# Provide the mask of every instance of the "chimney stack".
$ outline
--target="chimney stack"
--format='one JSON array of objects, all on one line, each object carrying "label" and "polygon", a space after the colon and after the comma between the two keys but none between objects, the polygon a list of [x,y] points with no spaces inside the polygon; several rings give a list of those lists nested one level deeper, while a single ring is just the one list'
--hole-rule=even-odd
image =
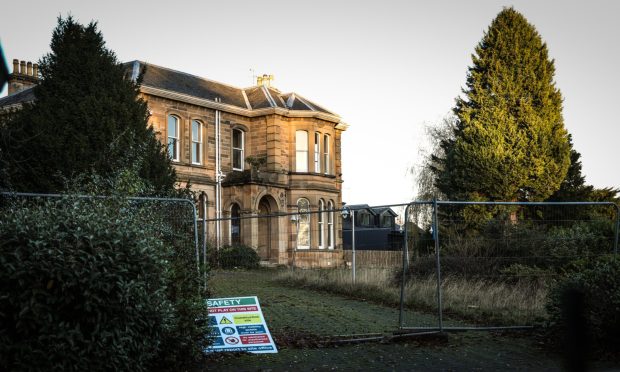
[{"label": "chimney stack", "polygon": [[257,85],[260,86],[264,86],[268,88],[271,87],[271,83],[274,79],[274,75],[270,75],[264,74],[261,76],[257,76]]},{"label": "chimney stack", "polygon": [[13,62],[13,72],[9,75],[8,84],[9,82],[8,91],[8,96],[30,88],[38,84],[39,79],[38,74],[38,65],[31,62],[21,61],[14,59]]}]

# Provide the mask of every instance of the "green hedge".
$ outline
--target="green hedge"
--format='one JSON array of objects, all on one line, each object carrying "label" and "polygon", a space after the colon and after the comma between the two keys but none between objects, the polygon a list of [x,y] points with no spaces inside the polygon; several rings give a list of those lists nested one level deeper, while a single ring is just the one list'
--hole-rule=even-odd
[{"label": "green hedge", "polygon": [[564,337],[567,324],[565,303],[567,292],[582,297],[583,307],[583,317],[589,338],[589,342],[601,350],[607,350],[620,351],[620,255],[607,255],[593,259],[577,261],[571,265],[570,272],[562,279],[557,282],[550,292],[547,308],[553,328],[561,341]]},{"label": "green hedge", "polygon": [[226,269],[242,268],[247,269],[254,269],[259,267],[260,258],[255,249],[244,245],[236,245],[232,246],[226,246],[220,249],[218,256],[218,261],[221,268]]},{"label": "green hedge", "polygon": [[0,365],[9,370],[152,370],[195,360],[204,346],[204,329],[196,324],[196,319],[206,314],[206,309],[197,288],[194,262],[190,269],[192,246],[174,246],[149,208],[138,208],[121,199],[66,199],[19,202],[4,206],[0,211],[0,343]]}]

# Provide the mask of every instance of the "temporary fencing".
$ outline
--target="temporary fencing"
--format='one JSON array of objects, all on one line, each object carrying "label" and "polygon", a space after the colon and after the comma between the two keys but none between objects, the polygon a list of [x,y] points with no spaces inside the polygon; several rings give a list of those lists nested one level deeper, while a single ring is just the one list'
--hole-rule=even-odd
[{"label": "temporary fencing", "polygon": [[[400,328],[422,330],[530,328],[544,319],[544,308],[550,286],[568,264],[575,261],[618,252],[619,220],[619,208],[615,203],[598,202],[529,202],[468,202],[435,201],[413,203],[406,209],[407,243],[411,256],[404,262],[401,295]],[[409,317],[412,308],[424,308],[436,314],[436,319],[430,323],[419,323],[419,317]],[[416,237],[418,231],[428,231],[427,236]],[[450,322],[445,315],[460,320]]]},{"label": "temporary fencing", "polygon": [[[337,209],[321,202],[317,206],[312,206],[308,204],[302,205],[294,212],[269,213],[268,207],[253,213],[232,208],[230,217],[218,219],[205,219],[203,231],[211,231],[207,239],[215,257],[214,263],[222,268],[243,267],[249,256],[241,252],[256,252],[256,260],[264,266],[284,266],[294,269],[323,268],[337,268],[347,270],[353,282],[358,271],[362,269],[394,269],[402,267],[403,258],[404,234],[398,221],[406,204],[390,206],[371,207],[366,205],[358,205]],[[208,228],[216,225],[217,221],[221,227],[219,233]],[[218,248],[216,236],[220,236],[221,243]],[[233,249],[243,247],[246,249]]]},{"label": "temporary fencing", "polygon": [[[133,213],[144,222],[157,226],[162,237],[181,252],[189,253],[197,274],[206,289],[207,266],[225,268],[268,266],[281,266],[283,271],[302,273],[301,277],[327,289],[332,285],[354,288],[381,288],[401,296],[394,309],[394,319],[385,319],[370,328],[353,320],[337,322],[333,329],[324,325],[312,331],[322,336],[347,335],[367,336],[366,330],[379,334],[396,330],[416,332],[436,332],[457,329],[503,329],[530,328],[545,318],[544,307],[550,285],[570,262],[618,252],[620,221],[619,207],[615,203],[573,202],[541,203],[427,201],[383,206],[351,205],[336,210],[331,203],[301,204],[287,212],[274,212],[274,205],[261,205],[258,212],[231,210],[230,215],[220,219],[208,219],[205,212],[198,220],[194,200],[183,199],[13,193],[0,193],[0,207],[10,211],[36,204],[52,208],[83,208],[97,218],[97,209],[105,202],[118,208],[118,214]],[[215,232],[216,220],[221,231]]]},{"label": "temporary fencing", "polygon": [[[399,306],[395,329],[418,331],[442,331],[452,329],[505,329],[530,328],[544,319],[548,291],[553,280],[558,278],[564,267],[572,261],[618,252],[619,213],[617,204],[602,202],[476,202],[425,201],[384,206],[350,205],[340,209],[327,208],[321,203],[314,206],[307,204],[290,213],[245,213],[239,210],[233,217],[221,219],[224,230],[219,265],[225,268],[243,267],[247,258],[243,252],[257,252],[252,265],[277,266],[300,272],[290,277],[312,286],[328,289],[336,287],[371,288],[400,292]],[[246,246],[245,251],[233,249],[227,246]]]},{"label": "temporary fencing", "polygon": [[203,290],[207,285],[207,256],[206,245],[201,244],[202,234],[199,234],[197,221],[195,204],[192,200],[175,198],[135,197],[105,196],[95,195],[21,193],[3,192],[0,195],[0,207],[9,213],[24,208],[37,205],[52,209],[69,208],[77,208],[84,211],[84,215],[94,219],[99,218],[97,211],[103,207],[116,209],[119,215],[133,214],[137,220],[150,225],[156,230],[162,240],[174,247],[175,254],[187,256],[183,261],[193,266],[197,276],[201,279]]}]

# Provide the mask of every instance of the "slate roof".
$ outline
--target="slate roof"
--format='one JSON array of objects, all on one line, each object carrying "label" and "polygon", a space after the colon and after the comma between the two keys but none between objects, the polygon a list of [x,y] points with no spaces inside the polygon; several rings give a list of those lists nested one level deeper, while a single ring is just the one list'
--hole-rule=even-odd
[{"label": "slate roof", "polygon": [[294,93],[283,94],[276,89],[259,86],[255,86],[247,88],[239,88],[182,72],[140,61],[133,61],[124,63],[130,73],[138,66],[140,70],[144,70],[142,85],[150,87],[179,93],[215,102],[215,98],[220,98],[222,103],[245,109],[250,109],[245,102],[244,93],[247,97],[252,110],[274,107],[293,110],[308,111],[314,111],[336,116],[335,114],[308,100]]},{"label": "slate roof", "polygon": [[262,87],[254,87],[252,88],[246,89],[246,94],[252,108],[255,109],[268,108],[272,106],[263,91]]},{"label": "slate roof", "polygon": [[21,104],[34,101],[35,99],[34,91],[33,87],[32,87],[19,92],[12,95],[0,98],[0,107],[10,106],[17,104]]},{"label": "slate roof", "polygon": [[[256,110],[274,107],[292,110],[324,113],[330,115],[337,115],[306,99],[295,93],[282,93],[276,89],[259,86],[255,86],[247,88],[239,88],[182,72],[139,61],[124,62],[129,77],[136,77],[138,71],[143,71],[142,85],[154,88],[178,93],[215,102],[216,98],[220,99],[222,103],[244,109]],[[34,101],[34,92],[31,88],[10,96],[0,98],[0,107]],[[251,107],[247,105],[244,94],[248,100]]]},{"label": "slate roof", "polygon": [[368,210],[371,214],[375,215],[379,215],[387,211],[389,213],[394,216],[397,216],[397,212],[396,214],[390,207],[371,207],[367,204],[348,205],[347,203],[346,208],[350,208],[352,210]]},{"label": "slate roof", "polygon": [[387,211],[390,214],[394,216],[397,216],[397,212],[396,214],[390,207],[380,207],[378,208],[371,208],[374,210],[376,214],[380,215],[385,212]]}]

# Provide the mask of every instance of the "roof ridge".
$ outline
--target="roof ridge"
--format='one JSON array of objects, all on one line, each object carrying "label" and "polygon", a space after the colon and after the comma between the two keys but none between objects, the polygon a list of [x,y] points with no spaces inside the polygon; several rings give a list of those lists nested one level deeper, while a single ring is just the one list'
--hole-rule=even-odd
[{"label": "roof ridge", "polygon": [[131,63],[137,61],[147,66],[152,66],[177,73],[178,73],[195,78],[206,81],[222,85],[239,90],[245,90],[242,88],[225,83],[200,76],[181,71],[166,67],[151,63],[138,60],[134,60],[127,63]]},{"label": "roof ridge", "polygon": [[275,101],[271,95],[269,91],[266,86],[261,86],[262,90],[266,97],[271,107],[278,107]]},{"label": "roof ridge", "polygon": [[301,96],[300,96],[296,94],[295,97],[309,108],[310,108],[311,111],[317,111],[310,103]]},{"label": "roof ridge", "polygon": [[241,90],[242,94],[248,109],[251,110],[253,109],[250,102],[245,90]]},{"label": "roof ridge", "polygon": [[340,115],[336,114],[332,110],[328,109],[321,105],[319,105],[310,100],[306,98],[305,97],[293,92],[293,93],[290,94],[294,94],[302,100],[305,104],[309,104],[313,105],[313,109],[319,108],[319,110],[314,110],[317,111],[321,111],[323,110],[332,115],[340,117]]}]

